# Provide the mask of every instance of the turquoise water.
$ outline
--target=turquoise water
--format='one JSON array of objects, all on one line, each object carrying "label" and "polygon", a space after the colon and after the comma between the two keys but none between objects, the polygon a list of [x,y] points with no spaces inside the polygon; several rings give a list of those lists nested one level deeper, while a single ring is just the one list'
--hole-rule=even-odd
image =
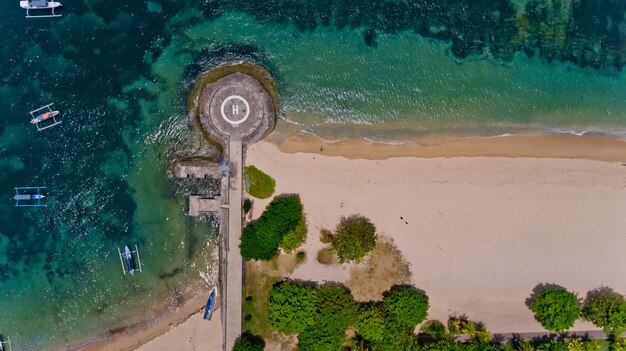
[{"label": "turquoise water", "polygon": [[[26,20],[16,3],[1,3],[3,40],[0,52],[0,108],[4,112],[0,127],[0,283],[0,337],[11,336],[15,350],[55,349],[88,341],[178,306],[187,296],[206,291],[217,279],[214,223],[186,218],[184,192],[197,185],[181,185],[167,178],[167,169],[174,157],[216,154],[190,130],[186,118],[186,94],[198,73],[226,60],[249,59],[265,65],[277,78],[287,116],[282,122],[319,135],[389,140],[436,133],[493,135],[531,130],[579,133],[610,133],[622,136],[626,130],[626,78],[623,72],[626,7],[611,2],[589,9],[589,2],[560,2],[546,11],[540,1],[393,1],[377,3],[358,1],[305,1],[187,2],[183,1],[125,2],[86,0],[65,3],[62,18]],[[48,208],[14,208],[11,199],[14,185],[46,185],[51,194]],[[39,134],[28,123],[28,110],[53,101],[63,113],[63,125]],[[116,247],[137,243],[146,271],[133,277],[122,275]]]}]

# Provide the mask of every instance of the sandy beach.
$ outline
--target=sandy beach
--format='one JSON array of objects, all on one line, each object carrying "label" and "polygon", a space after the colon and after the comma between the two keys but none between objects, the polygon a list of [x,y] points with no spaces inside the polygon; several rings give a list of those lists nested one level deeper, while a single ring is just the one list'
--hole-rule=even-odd
[{"label": "sandy beach", "polygon": [[[546,136],[542,147],[529,147],[525,153],[515,139],[506,150],[506,138],[496,139],[491,152],[469,147],[460,149],[462,155],[509,155],[517,157],[456,157],[455,152],[425,154],[429,146],[395,146],[353,141],[327,144],[312,136],[274,136],[269,139],[276,143],[262,142],[249,147],[246,164],[253,164],[276,179],[278,193],[300,193],[307,216],[309,235],[304,248],[307,252],[308,261],[293,272],[293,278],[321,281],[328,280],[345,282],[350,276],[350,266],[323,266],[315,260],[317,251],[324,245],[319,242],[319,229],[334,228],[340,216],[358,213],[370,218],[381,233],[393,238],[411,266],[413,284],[427,292],[431,300],[430,318],[445,320],[452,313],[464,313],[473,319],[481,321],[493,332],[538,332],[543,330],[523,303],[537,283],[556,283],[584,296],[588,290],[605,285],[626,294],[626,257],[623,253],[626,248],[626,168],[619,160],[626,160],[626,143],[616,140],[580,136],[570,149],[559,150],[561,136],[551,144]],[[254,216],[258,216],[269,200],[255,200]],[[595,330],[591,324],[578,322],[573,330]]]},{"label": "sandy beach", "polygon": [[[220,350],[222,345],[221,310],[217,307],[210,322],[203,319],[204,306],[207,297],[198,296],[177,311],[147,325],[136,326],[119,334],[101,341],[91,343],[81,348],[82,351],[127,351],[131,350],[146,351],[177,350],[188,351],[211,350]],[[216,306],[220,306],[219,301]]]}]

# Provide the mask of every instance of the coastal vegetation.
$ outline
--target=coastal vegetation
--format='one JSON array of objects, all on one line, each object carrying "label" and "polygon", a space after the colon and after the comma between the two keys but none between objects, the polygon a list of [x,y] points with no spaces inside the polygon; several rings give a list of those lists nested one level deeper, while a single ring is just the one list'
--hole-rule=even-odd
[{"label": "coastal vegetation", "polygon": [[527,302],[531,311],[533,312],[537,321],[548,331],[559,332],[565,331],[572,327],[580,314],[580,304],[577,296],[573,293],[568,291],[564,288],[557,286],[548,286],[541,284],[535,288],[533,293]]},{"label": "coastal vegetation", "polygon": [[241,254],[245,259],[270,260],[277,256],[281,246],[287,251],[291,252],[301,245],[306,237],[306,224],[303,213],[303,209],[299,195],[279,195],[272,200],[258,220],[248,225],[243,231],[240,246]]},{"label": "coastal vegetation", "polygon": [[[623,296],[605,288],[590,291],[582,309],[584,318],[603,328],[610,340],[592,340],[561,334],[529,340],[513,339],[506,342],[494,337],[484,324],[470,319],[464,315],[450,317],[445,324],[437,320],[425,321],[428,315],[429,299],[425,293],[410,285],[397,285],[385,292],[383,299],[378,301],[357,302],[347,288],[337,283],[320,285],[313,282],[282,280],[276,275],[270,286],[266,288],[265,303],[260,305],[267,310],[265,336],[273,339],[282,338],[293,343],[297,341],[297,350],[334,351],[342,350],[357,351],[365,350],[378,351],[406,350],[411,351],[519,351],[548,350],[579,351],[626,350],[626,340],[620,336],[626,329],[626,302]],[[554,329],[570,325],[573,311],[579,305],[576,295],[559,286],[539,284],[527,303],[536,309],[547,325]],[[553,313],[543,313],[547,306],[553,307]],[[415,334],[415,328],[421,324],[419,332]]]},{"label": "coastal vegetation", "polygon": [[610,339],[614,340],[620,337],[626,330],[626,300],[623,295],[616,292],[609,288],[604,287],[590,291],[587,296],[582,308],[582,315],[583,319],[591,322],[602,330]]},{"label": "coastal vegetation", "polygon": [[298,223],[292,230],[288,231],[284,237],[280,246],[286,253],[290,253],[298,248],[305,242],[307,235],[306,219],[304,214],[302,214]]},{"label": "coastal vegetation", "polygon": [[251,164],[250,166],[245,167],[245,176],[247,187],[247,192],[252,196],[261,199],[265,199],[270,197],[274,194],[276,183],[274,179]]},{"label": "coastal vegetation", "polygon": [[265,346],[265,342],[261,337],[254,335],[249,332],[244,332],[236,341],[233,347],[232,351],[263,351]]},{"label": "coastal vegetation", "polygon": [[397,321],[407,327],[415,327],[427,317],[427,313],[429,306],[428,296],[422,291],[406,286],[405,287],[393,289],[388,295],[384,297],[383,302],[384,306]]},{"label": "coastal vegetation", "polygon": [[244,214],[248,214],[249,212],[252,208],[252,201],[249,199],[245,199],[243,203],[242,208],[244,212]]},{"label": "coastal vegetation", "polygon": [[245,271],[246,273],[243,288],[243,296],[245,296],[243,304],[244,326],[247,330],[268,340],[273,340],[273,334],[270,328],[268,304],[271,290],[274,284],[283,280],[285,276],[289,276],[298,265],[303,262],[298,259],[296,254],[282,254],[269,261],[247,261]]},{"label": "coastal vegetation", "polygon": [[[355,301],[349,290],[342,286],[328,284],[320,286],[310,283],[283,281],[275,284],[272,288],[268,305],[271,329],[284,334],[298,334],[298,350],[323,350],[334,351],[339,350],[344,343],[353,343],[358,339],[369,345],[377,345],[376,349],[387,350],[403,349],[413,343],[413,328],[426,317],[428,306],[428,296],[412,287],[404,286],[394,287],[388,296],[382,302],[372,303],[359,303]],[[345,333],[352,329],[355,338],[348,338]]]},{"label": "coastal vegetation", "polygon": [[342,263],[355,261],[360,262],[366,254],[373,250],[376,245],[377,234],[376,229],[372,222],[368,218],[358,215],[354,215],[347,217],[341,217],[340,221],[331,240],[331,247],[336,252],[339,262]]}]

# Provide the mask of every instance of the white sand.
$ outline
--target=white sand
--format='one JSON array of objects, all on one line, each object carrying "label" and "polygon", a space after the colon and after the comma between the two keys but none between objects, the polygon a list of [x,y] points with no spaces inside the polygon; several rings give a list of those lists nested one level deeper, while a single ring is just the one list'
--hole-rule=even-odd
[{"label": "white sand", "polygon": [[[466,313],[470,318],[484,322],[492,332],[530,332],[543,330],[523,303],[537,283],[557,283],[584,296],[589,289],[605,285],[626,294],[626,168],[619,163],[583,160],[528,158],[395,158],[384,160],[352,160],[315,154],[288,154],[280,152],[273,144],[262,142],[249,147],[246,164],[253,164],[277,179],[277,193],[300,193],[308,219],[309,237],[305,245],[308,261],[294,272],[293,277],[303,279],[345,281],[349,275],[349,267],[328,268],[317,263],[315,257],[320,245],[318,238],[320,227],[334,228],[340,216],[358,213],[369,217],[381,232],[394,238],[411,265],[415,285],[428,293],[431,302],[430,317],[445,321],[450,313]],[[254,216],[259,215],[268,200],[255,200]],[[578,322],[575,330],[595,329],[591,324]]]},{"label": "white sand", "polygon": [[222,342],[221,314],[219,309],[216,309],[210,322],[203,319],[203,312],[193,315],[184,322],[177,326],[171,328],[166,332],[150,341],[137,349],[139,351],[161,351],[165,350],[188,351],[202,351],[221,350]]}]

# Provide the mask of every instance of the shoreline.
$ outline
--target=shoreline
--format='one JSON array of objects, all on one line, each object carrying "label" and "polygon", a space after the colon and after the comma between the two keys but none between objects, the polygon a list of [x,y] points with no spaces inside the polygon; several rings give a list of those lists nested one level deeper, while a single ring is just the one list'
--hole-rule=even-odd
[{"label": "shoreline", "polygon": [[[304,153],[329,157],[337,156],[353,160],[382,160],[406,158],[443,159],[480,157],[511,158],[536,158],[577,159],[610,162],[626,162],[626,140],[607,135],[586,135],[533,133],[495,136],[436,135],[406,138],[399,142],[387,142],[370,140],[363,138],[340,138],[333,140],[283,125],[268,136],[264,141],[274,145],[284,155]],[[73,350],[95,351],[112,350],[126,351],[135,350],[152,351],[148,344],[160,339],[168,340],[172,338],[171,334],[179,330],[201,312],[204,306],[204,296],[195,296],[178,311],[164,314],[155,321],[148,321],[129,327],[124,330],[74,348]],[[582,329],[593,330],[586,324]],[[345,273],[339,275],[345,279]],[[332,226],[331,222],[324,226]]]},{"label": "shoreline", "polygon": [[378,141],[362,138],[329,138],[302,131],[289,125],[276,130],[264,140],[277,146],[281,152],[292,154],[297,153],[311,153],[329,156],[340,156],[351,159],[382,160],[401,157],[435,158],[468,157],[503,157],[516,158],[520,157],[580,159],[611,162],[626,162],[626,140],[609,135],[583,134],[585,135],[537,133],[509,134],[495,136],[449,135],[445,134],[404,138],[400,141]]},{"label": "shoreline", "polygon": [[[182,325],[190,321],[194,317],[198,316],[203,313],[206,302],[205,299],[207,297],[200,294],[193,297],[176,311],[170,313],[166,313],[154,320],[148,320],[128,327],[121,331],[112,333],[99,340],[94,340],[79,346],[70,349],[70,350],[93,351],[111,351],[115,350],[120,351],[143,350],[145,346],[155,339],[165,336]],[[216,317],[220,314],[218,302],[215,309]],[[219,321],[219,318],[214,318],[213,321]]]}]

